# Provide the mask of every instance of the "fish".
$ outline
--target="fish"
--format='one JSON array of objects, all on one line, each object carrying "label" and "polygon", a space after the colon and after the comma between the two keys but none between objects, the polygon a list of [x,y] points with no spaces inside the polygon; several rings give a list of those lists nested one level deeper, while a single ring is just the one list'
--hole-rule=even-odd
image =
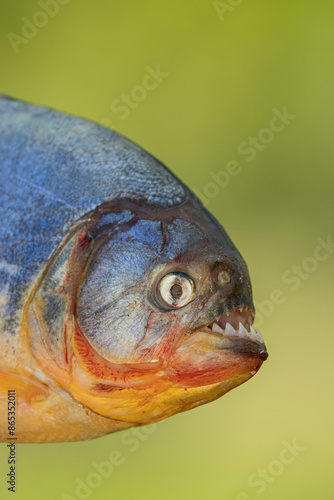
[{"label": "fish", "polygon": [[147,425],[215,400],[254,376],[268,356],[261,333],[252,327],[255,315],[250,277],[245,261],[221,225],[187,186],[156,158],[123,136],[94,122],[5,96],[0,96],[0,353],[0,441],[6,441],[12,436],[19,443],[46,443],[84,441],[135,426]]}]

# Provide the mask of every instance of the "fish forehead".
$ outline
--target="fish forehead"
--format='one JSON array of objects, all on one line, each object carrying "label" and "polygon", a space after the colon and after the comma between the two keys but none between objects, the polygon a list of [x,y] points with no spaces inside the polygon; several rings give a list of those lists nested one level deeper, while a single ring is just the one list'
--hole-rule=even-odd
[{"label": "fish forehead", "polygon": [[[1,144],[5,160],[1,171],[6,172],[18,183],[24,183],[34,189],[37,195],[46,196],[73,210],[78,209],[88,212],[107,200],[119,198],[127,198],[163,207],[177,205],[186,199],[186,188],[160,161],[129,140],[113,131],[90,121],[75,117],[46,108],[6,99],[0,98],[1,126]],[[20,151],[20,161],[17,161],[17,151]]]}]

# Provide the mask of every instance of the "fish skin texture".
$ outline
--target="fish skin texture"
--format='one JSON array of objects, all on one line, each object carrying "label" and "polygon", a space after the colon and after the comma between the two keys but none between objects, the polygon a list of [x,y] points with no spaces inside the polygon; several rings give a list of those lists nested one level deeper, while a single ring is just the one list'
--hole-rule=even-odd
[{"label": "fish skin texture", "polygon": [[76,221],[106,201],[125,198],[138,202],[147,203],[153,207],[166,208],[180,204],[187,199],[188,190],[162,163],[134,143],[115,132],[90,121],[65,114],[43,107],[33,105],[0,95],[0,221],[0,307],[2,318],[9,322],[12,334],[17,332],[17,311],[22,305],[22,295],[31,283],[31,279],[42,269],[63,238],[65,231]]}]

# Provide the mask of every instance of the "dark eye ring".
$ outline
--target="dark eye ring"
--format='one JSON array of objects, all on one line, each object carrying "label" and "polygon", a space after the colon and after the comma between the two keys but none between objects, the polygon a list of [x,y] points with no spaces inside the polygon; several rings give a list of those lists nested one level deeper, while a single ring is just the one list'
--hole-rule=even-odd
[{"label": "dark eye ring", "polygon": [[192,301],[195,296],[195,284],[191,277],[184,273],[180,272],[171,272],[162,277],[159,282],[157,288],[160,299],[165,306],[176,308],[180,308]]}]

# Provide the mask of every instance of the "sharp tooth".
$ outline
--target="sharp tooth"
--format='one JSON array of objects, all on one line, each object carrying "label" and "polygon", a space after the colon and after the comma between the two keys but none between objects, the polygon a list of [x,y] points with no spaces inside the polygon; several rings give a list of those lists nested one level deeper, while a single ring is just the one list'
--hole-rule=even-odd
[{"label": "sharp tooth", "polygon": [[256,332],[252,326],[250,328],[250,338],[253,340],[258,340],[258,336]]},{"label": "sharp tooth", "polygon": [[230,312],[227,312],[226,314],[227,318],[230,314]]},{"label": "sharp tooth", "polygon": [[215,332],[220,333],[224,333],[224,330],[216,323],[214,323],[212,327],[212,331]]},{"label": "sharp tooth", "polygon": [[249,335],[248,331],[247,330],[242,324],[243,323],[239,322],[239,330],[238,332],[240,336],[244,337],[248,337]]},{"label": "sharp tooth", "polygon": [[228,335],[234,335],[236,334],[236,330],[234,328],[231,324],[227,323],[225,327],[225,334]]},{"label": "sharp tooth", "polygon": [[203,327],[201,330],[201,331],[206,332],[211,332],[212,330],[208,327]]},{"label": "sharp tooth", "polygon": [[256,332],[259,342],[264,343],[264,340],[260,332],[258,331],[260,330],[256,330]]},{"label": "sharp tooth", "polygon": [[244,308],[242,307],[239,308],[239,309],[242,314]]}]

